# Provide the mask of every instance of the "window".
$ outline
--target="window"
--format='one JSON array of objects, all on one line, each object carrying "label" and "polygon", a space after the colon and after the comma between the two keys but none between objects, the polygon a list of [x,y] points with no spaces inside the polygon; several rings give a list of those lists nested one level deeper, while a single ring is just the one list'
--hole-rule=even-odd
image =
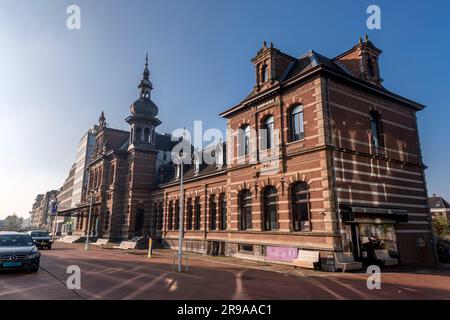
[{"label": "window", "polygon": [[309,197],[308,186],[306,182],[298,182],[294,184],[291,190],[291,200],[293,212],[293,231],[310,231],[310,222]]},{"label": "window", "polygon": [[304,138],[304,123],[303,106],[301,105],[297,105],[291,109],[289,115],[290,119],[289,123],[290,123],[291,138],[291,142],[300,140]]},{"label": "window", "polygon": [[169,210],[168,219],[168,228],[169,230],[173,230],[173,212],[174,214],[173,207],[173,201],[170,201],[169,203],[169,207],[168,212]]},{"label": "window", "polygon": [[261,83],[263,83],[267,81],[269,77],[268,68],[268,66],[267,65],[263,65],[261,69]]},{"label": "window", "polygon": [[150,140],[150,130],[149,128],[145,128],[144,133],[144,142],[148,143],[152,142]]},{"label": "window", "polygon": [[138,127],[136,128],[135,141],[141,141],[141,131],[142,131],[140,127]]},{"label": "window", "polygon": [[192,199],[189,198],[187,202],[187,228],[188,230],[192,230],[193,226],[193,212]]},{"label": "window", "polygon": [[248,125],[244,125],[239,131],[239,135],[240,135],[239,139],[240,151],[240,156],[245,156],[249,155],[250,147],[250,126]]},{"label": "window", "polygon": [[109,229],[110,213],[108,210],[105,214],[104,223],[104,231],[108,231]]},{"label": "window", "polygon": [[195,200],[195,230],[200,230],[201,220],[201,212],[200,197],[196,197]]},{"label": "window", "polygon": [[159,220],[158,213],[159,215],[158,208],[158,204],[155,202],[153,206],[153,221],[152,226],[151,228],[153,232],[157,232],[156,231],[158,227],[158,218]]},{"label": "window", "polygon": [[373,146],[377,147],[381,147],[380,135],[379,116],[377,112],[376,111],[372,111],[371,113],[370,111],[370,117],[371,137],[371,142]]},{"label": "window", "polygon": [[200,169],[200,159],[197,153],[194,153],[193,159],[194,165],[194,174],[197,175],[199,173]]},{"label": "window", "polygon": [[210,229],[212,230],[216,230],[217,226],[217,206],[214,195],[213,194],[210,198]]},{"label": "window", "polygon": [[263,225],[264,231],[277,230],[278,228],[277,204],[277,192],[276,188],[272,186],[273,187],[267,187],[264,191],[264,199],[263,197],[264,202]]},{"label": "window", "polygon": [[226,230],[227,228],[227,205],[226,196],[223,194],[220,198],[220,218],[221,216],[220,230]]},{"label": "window", "polygon": [[115,169],[115,165],[113,164],[111,167],[110,171],[109,182],[110,185],[113,184],[114,180]]},{"label": "window", "polygon": [[375,68],[374,63],[371,57],[369,57],[367,58],[368,72],[370,77],[374,77],[376,76],[375,73]]},{"label": "window", "polygon": [[175,218],[174,216],[175,224],[174,229],[177,230],[181,229],[180,228],[180,201],[178,200],[176,200],[175,205]]},{"label": "window", "polygon": [[239,228],[240,230],[244,230],[251,229],[252,227],[252,195],[250,191],[248,190],[243,190],[240,194],[240,207]]},{"label": "window", "polygon": [[224,158],[223,147],[220,143],[216,149],[215,156],[215,160],[217,168],[222,168],[224,163]]},{"label": "window", "polygon": [[158,230],[162,230],[163,228],[163,216],[164,212],[163,208],[163,204],[162,201],[159,205],[159,210],[158,223],[157,228]]},{"label": "window", "polygon": [[253,245],[251,245],[239,244],[239,252],[249,253],[253,253]]},{"label": "window", "polygon": [[262,143],[263,149],[272,149],[274,146],[274,120],[273,116],[269,116],[264,122],[264,135]]},{"label": "window", "polygon": [[175,165],[175,176],[176,180],[179,180],[181,176],[181,166],[182,165],[179,164]]}]

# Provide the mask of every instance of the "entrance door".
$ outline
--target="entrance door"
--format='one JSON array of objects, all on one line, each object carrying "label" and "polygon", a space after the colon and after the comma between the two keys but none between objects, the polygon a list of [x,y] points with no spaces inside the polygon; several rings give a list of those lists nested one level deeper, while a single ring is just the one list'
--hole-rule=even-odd
[{"label": "entrance door", "polygon": [[137,209],[135,221],[135,235],[142,235],[142,232],[144,220],[144,209]]},{"label": "entrance door", "polygon": [[361,252],[360,248],[360,244],[359,229],[357,224],[349,224],[351,225],[346,225],[347,233],[351,235],[350,238],[350,249],[352,252],[355,260],[358,261],[362,260]]}]

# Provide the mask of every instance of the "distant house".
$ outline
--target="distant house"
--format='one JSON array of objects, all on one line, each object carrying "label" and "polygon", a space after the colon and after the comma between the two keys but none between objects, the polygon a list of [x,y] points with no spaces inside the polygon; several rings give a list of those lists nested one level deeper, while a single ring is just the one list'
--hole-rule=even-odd
[{"label": "distant house", "polygon": [[5,220],[0,220],[0,230],[2,230],[6,225]]},{"label": "distant house", "polygon": [[433,218],[436,218],[441,217],[447,220],[448,221],[450,221],[450,205],[446,200],[441,197],[434,194],[432,195],[434,196],[429,198],[430,210]]}]

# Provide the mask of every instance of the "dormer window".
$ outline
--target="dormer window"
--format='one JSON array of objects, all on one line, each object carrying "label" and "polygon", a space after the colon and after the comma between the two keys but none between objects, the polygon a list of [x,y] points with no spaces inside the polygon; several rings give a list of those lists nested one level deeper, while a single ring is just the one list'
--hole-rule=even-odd
[{"label": "dormer window", "polygon": [[222,147],[218,147],[215,153],[216,167],[220,169],[223,167],[224,161],[223,157],[223,152]]},{"label": "dormer window", "polygon": [[267,81],[269,77],[269,70],[268,66],[264,64],[261,69],[261,83],[263,83]]},{"label": "dormer window", "polygon": [[180,179],[181,175],[181,165],[177,164],[176,166],[175,164],[175,179],[178,180]]},{"label": "dormer window", "polygon": [[200,160],[197,154],[194,154],[193,160],[194,166],[194,174],[197,175],[199,174],[200,170]]},{"label": "dormer window", "polygon": [[368,71],[369,77],[374,77],[376,76],[375,71],[374,63],[372,59],[372,57],[368,57],[367,60]]}]

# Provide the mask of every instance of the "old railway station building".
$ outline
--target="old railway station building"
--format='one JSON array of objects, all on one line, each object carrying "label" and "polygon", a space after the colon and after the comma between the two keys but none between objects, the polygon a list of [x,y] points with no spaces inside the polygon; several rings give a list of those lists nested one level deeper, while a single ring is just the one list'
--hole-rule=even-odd
[{"label": "old railway station building", "polygon": [[[349,50],[332,59],[311,51],[297,59],[265,43],[252,60],[255,68],[255,86],[244,100],[220,114],[227,120],[227,142],[192,154],[192,163],[184,166],[184,246],[190,251],[215,255],[226,255],[258,260],[275,260],[288,262],[296,258],[297,249],[321,251],[322,265],[337,251],[352,252],[357,260],[367,257],[369,245],[375,240],[403,263],[434,263],[434,254],[426,185],[416,115],[424,106],[383,88],[379,62],[380,50],[366,37]],[[138,235],[149,235],[176,249],[180,225],[180,168],[172,163],[170,153],[177,142],[171,141],[171,135],[156,133],[158,108],[151,100],[152,85],[147,64],[139,88],[141,97],[130,106],[129,132],[106,127],[103,113],[100,118],[93,158],[88,165],[89,183],[82,204],[72,211],[78,233],[87,233],[87,213],[91,199],[93,207],[91,232],[103,238],[128,239]],[[207,152],[217,160],[210,165],[200,161]]]}]

